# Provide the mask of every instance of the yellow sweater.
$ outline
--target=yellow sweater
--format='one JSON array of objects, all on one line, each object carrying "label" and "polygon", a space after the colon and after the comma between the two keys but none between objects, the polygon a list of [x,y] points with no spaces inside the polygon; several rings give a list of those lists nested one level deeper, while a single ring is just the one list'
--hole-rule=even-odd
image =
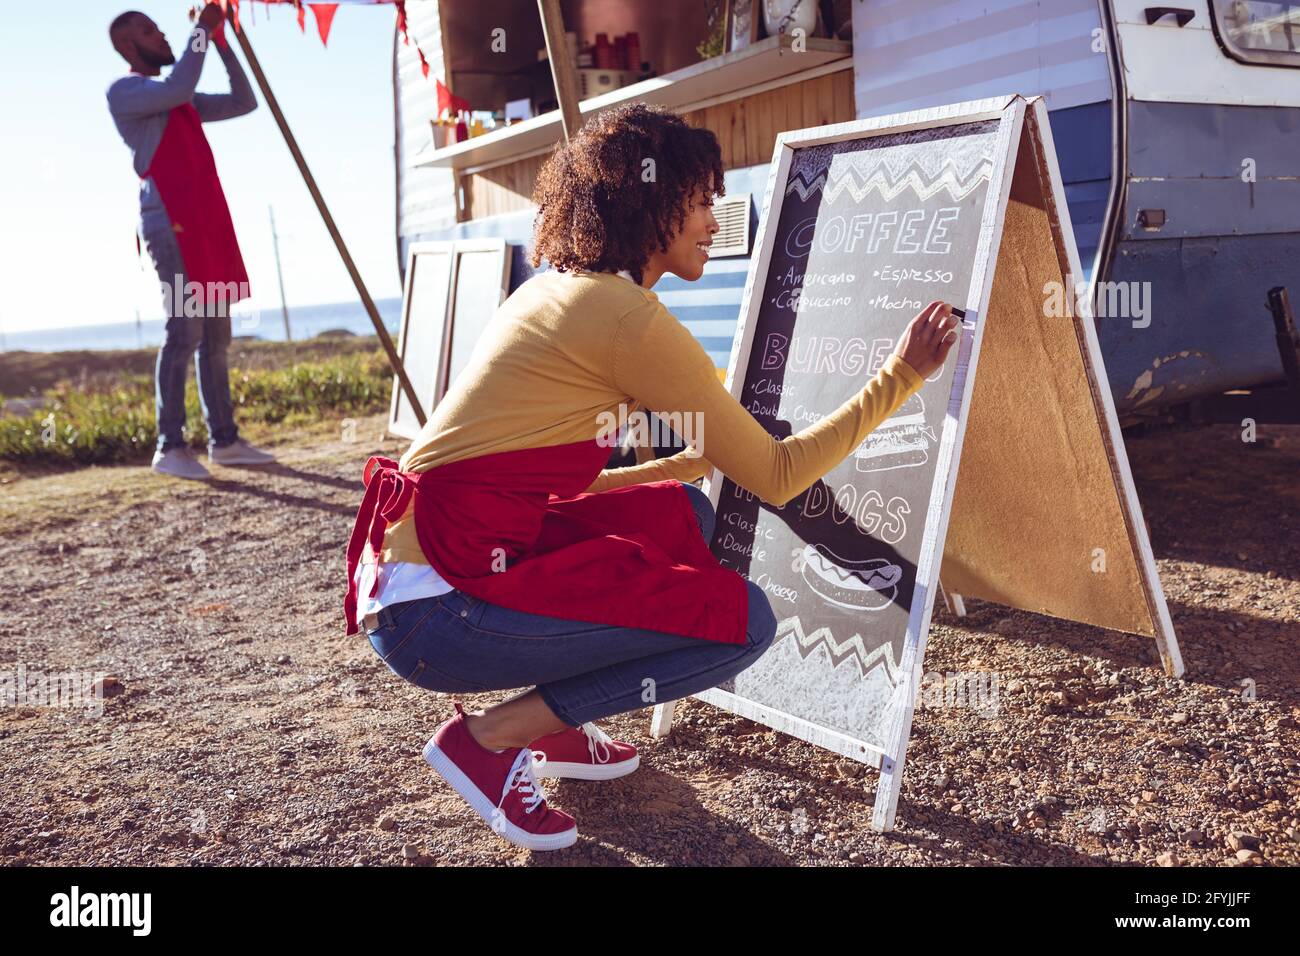
[{"label": "yellow sweater", "polygon": [[[472,358],[400,461],[400,468],[418,473],[446,463],[493,453],[611,437],[630,412],[644,408],[673,420],[694,423],[697,448],[628,468],[603,470],[587,491],[596,492],[630,484],[669,479],[694,482],[715,467],[740,486],[773,505],[783,506],[840,463],[923,383],[921,377],[903,360],[892,354],[862,390],[820,421],[781,440],[771,436],[719,381],[711,359],[698,342],[650,291],[615,273],[561,272],[550,270],[528,279],[503,303],[474,348]],[[380,561],[425,563],[410,511],[387,528]]]}]

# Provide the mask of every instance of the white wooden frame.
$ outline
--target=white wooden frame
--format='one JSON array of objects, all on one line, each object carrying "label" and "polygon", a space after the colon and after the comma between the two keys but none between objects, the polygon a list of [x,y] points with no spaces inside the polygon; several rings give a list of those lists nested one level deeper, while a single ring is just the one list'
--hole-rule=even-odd
[{"label": "white wooden frame", "polygon": [[[408,252],[398,353],[405,365],[412,292],[417,256],[444,253],[447,257],[446,297],[442,307],[442,327],[439,334],[439,353],[431,407],[424,410],[427,419],[441,400],[448,386],[452,340],[456,318],[454,311],[461,256],[465,253],[498,252],[501,256],[501,288],[498,305],[507,297],[511,268],[510,248],[504,238],[416,242],[410,245]],[[387,429],[392,434],[414,440],[419,430],[397,420],[398,402],[406,400],[395,377]],[[421,384],[413,382],[418,393]]]},{"label": "white wooden frame", "polygon": [[511,256],[507,240],[500,238],[457,240],[453,242],[453,268],[448,295],[448,315],[445,323],[438,377],[438,386],[435,392],[434,407],[440,402],[450,385],[450,362],[457,318],[454,307],[457,299],[457,288],[459,283],[461,258],[465,253],[496,252],[501,256],[501,278],[497,306],[507,298],[511,267]]},{"label": "white wooden frame", "polygon": [[[418,257],[433,254],[445,254],[447,258],[446,268],[448,275],[446,286],[448,293],[442,306],[443,326],[438,337],[440,343],[445,339],[452,284],[451,274],[454,268],[454,243],[447,241],[412,242],[408,248],[399,336],[397,349],[400,360],[406,365],[406,348],[408,344],[411,298]],[[418,433],[418,429],[398,420],[399,402],[408,401],[402,392],[398,380],[394,375],[387,432],[408,439],[414,439]],[[420,392],[420,385],[412,381],[416,391]],[[438,368],[442,368],[442,359],[440,354]],[[425,409],[426,418],[432,409]]]}]

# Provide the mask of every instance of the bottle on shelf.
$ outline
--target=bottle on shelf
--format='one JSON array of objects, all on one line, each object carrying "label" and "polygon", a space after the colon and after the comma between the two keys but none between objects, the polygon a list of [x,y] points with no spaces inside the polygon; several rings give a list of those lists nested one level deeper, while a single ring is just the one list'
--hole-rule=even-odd
[{"label": "bottle on shelf", "polygon": [[596,33],[594,52],[595,69],[610,70],[613,54],[613,50],[606,33]]},{"label": "bottle on shelf", "polygon": [[640,68],[642,64],[640,42],[638,32],[629,32],[626,36],[626,63],[624,68],[628,70],[636,70]]}]

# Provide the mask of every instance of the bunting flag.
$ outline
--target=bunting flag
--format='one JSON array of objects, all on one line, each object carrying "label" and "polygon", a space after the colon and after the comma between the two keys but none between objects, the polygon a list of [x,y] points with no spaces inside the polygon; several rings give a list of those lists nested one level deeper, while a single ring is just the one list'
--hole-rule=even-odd
[{"label": "bunting flag", "polygon": [[[397,8],[397,27],[403,38],[404,45],[410,44],[406,10],[404,0],[394,0]],[[427,61],[417,42],[416,49],[421,65],[423,76],[427,79],[430,69]]]},{"label": "bunting flag", "polygon": [[471,108],[467,100],[454,95],[440,80],[435,79],[437,98],[437,105],[436,116],[442,116],[444,110],[449,110],[453,117],[457,116],[462,110],[467,111]]},{"label": "bunting flag", "polygon": [[428,78],[430,66],[418,43],[412,44],[408,28],[405,0],[337,0],[325,3],[314,3],[303,0],[219,0],[234,24],[238,28],[241,3],[261,3],[268,7],[290,5],[294,6],[299,27],[305,33],[305,8],[310,8],[315,19],[319,36],[323,45],[327,44],[334,18],[340,4],[358,5],[390,5],[396,9],[397,25],[405,45],[414,45],[420,62],[423,75]]},{"label": "bunting flag", "polygon": [[336,12],[339,5],[336,1],[332,3],[318,3],[309,5],[315,17],[318,31],[323,46],[327,45],[329,32]]}]

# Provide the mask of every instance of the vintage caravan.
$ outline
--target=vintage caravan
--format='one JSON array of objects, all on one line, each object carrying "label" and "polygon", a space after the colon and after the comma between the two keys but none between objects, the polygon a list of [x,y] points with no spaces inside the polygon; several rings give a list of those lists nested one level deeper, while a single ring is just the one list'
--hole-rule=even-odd
[{"label": "vintage caravan", "polygon": [[[1126,422],[1206,395],[1283,379],[1283,363],[1265,297],[1273,286],[1300,290],[1300,5],[1272,0],[1184,0],[1179,6],[1149,6],[1134,0],[860,0],[818,3],[821,26],[801,45],[790,30],[764,37],[762,0],[564,0],[564,26],[580,41],[633,34],[649,71],[581,69],[584,117],[630,99],[663,104],[716,132],[722,144],[729,201],[717,209],[725,228],[703,279],[691,284],[667,275],[655,290],[722,368],[726,365],[748,266],[749,245],[777,132],[1010,93],[1042,96],[1048,106],[1084,275],[1074,278],[1093,307],[1116,408]],[[394,55],[398,255],[404,266],[418,244],[490,239],[504,242],[509,252],[503,295],[528,277],[524,252],[534,215],[529,199],[538,168],[563,135],[559,113],[547,108],[544,40],[535,4],[505,0],[443,1],[407,5],[412,46],[397,42]],[[508,101],[528,103],[532,118],[449,145],[434,142],[437,78],[475,109],[501,110]],[[709,9],[733,9],[722,51],[704,58]]]}]

